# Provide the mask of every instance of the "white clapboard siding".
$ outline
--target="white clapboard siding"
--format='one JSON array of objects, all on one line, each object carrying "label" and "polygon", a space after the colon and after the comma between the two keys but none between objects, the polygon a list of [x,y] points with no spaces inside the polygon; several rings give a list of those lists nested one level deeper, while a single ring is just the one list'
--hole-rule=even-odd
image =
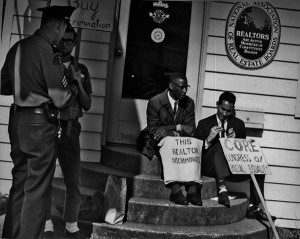
[{"label": "white clapboard siding", "polygon": [[106,93],[106,80],[104,79],[95,78],[91,78],[92,87],[93,93],[93,95],[102,96],[104,97]]},{"label": "white clapboard siding", "polygon": [[7,106],[0,106],[0,112],[1,110],[0,119],[0,124],[8,124],[9,114],[9,107]]},{"label": "white clapboard siding", "polygon": [[300,205],[299,203],[295,203],[289,202],[291,203],[286,203],[274,201],[267,201],[267,205],[270,212],[279,218],[289,219],[292,218],[299,219],[300,217]]},{"label": "white clapboard siding", "polygon": [[265,183],[265,188],[264,192],[265,198],[266,200],[275,201],[295,202],[300,203],[300,186],[296,185],[287,185],[271,183]]},{"label": "white clapboard siding", "polygon": [[92,101],[91,109],[87,112],[91,113],[95,113],[102,114],[104,113],[104,104],[105,98],[100,96],[96,96],[92,95],[91,97]]},{"label": "white clapboard siding", "polygon": [[[0,143],[0,157],[1,161],[12,161],[10,155],[11,147],[9,143]],[[0,176],[1,178],[1,173]]]},{"label": "white clapboard siding", "polygon": [[91,60],[86,58],[84,59],[80,59],[80,62],[84,64],[88,67],[89,71],[91,77],[98,78],[107,78],[107,72],[108,62],[106,61],[99,61]]},{"label": "white clapboard siding", "polygon": [[[235,93],[237,98],[236,107],[238,109],[260,109],[260,112],[282,114],[293,115],[295,110],[295,98],[286,98],[273,96],[257,95],[256,96],[254,91],[253,94]],[[203,105],[206,106],[215,107],[220,94],[223,93],[220,91],[204,90],[203,95]],[[227,90],[225,87],[223,90]]]},{"label": "white clapboard siding", "polygon": [[81,128],[82,131],[86,131],[93,132],[101,133],[102,131],[103,119],[103,115],[97,114],[84,113],[83,117],[81,117],[79,121],[80,121],[82,127]]},{"label": "white clapboard siding", "polygon": [[12,179],[11,169],[13,168],[13,164],[12,161],[0,161],[1,165],[0,170],[0,178],[3,179]]},{"label": "white clapboard siding", "polygon": [[8,194],[12,184],[12,180],[2,179],[0,179],[0,192],[3,194]]},{"label": "white clapboard siding", "polygon": [[295,151],[284,149],[285,150],[270,148],[262,148],[263,152],[266,158],[268,163],[271,165],[277,166],[281,166],[295,168],[300,168],[300,159],[299,161],[300,155],[300,149],[299,151]]},{"label": "white clapboard siding", "polygon": [[227,57],[225,47],[225,32],[227,16],[236,1],[230,0],[211,2],[209,29],[209,34],[207,44],[207,57],[203,96],[203,102],[201,118],[206,117],[216,112],[216,102],[220,94],[225,90],[233,91],[237,97],[236,108],[236,115],[244,120],[245,112],[249,112],[251,120],[256,120],[256,116],[261,117],[263,126],[256,137],[247,136],[258,141],[270,166],[272,174],[266,176],[265,187],[265,195],[269,211],[278,218],[275,223],[276,226],[294,228],[300,228],[300,134],[300,127],[299,120],[295,119],[295,109],[299,77],[300,45],[300,2],[290,0],[286,1],[274,0],[269,1],[275,8],[279,15],[281,26],[281,35],[279,48],[274,60],[270,65],[258,70],[244,70],[234,65]]},{"label": "white clapboard siding", "polygon": [[[297,86],[298,82],[296,80],[292,80],[273,78],[260,77],[256,76],[246,75],[238,75],[226,74],[211,72],[205,72],[205,78],[204,89],[211,89],[220,90],[225,89],[236,92],[255,92],[258,94],[271,95],[292,97],[296,97],[297,93]],[[300,53],[300,47],[298,51]]]},{"label": "white clapboard siding", "polygon": [[299,183],[300,181],[300,168],[280,167],[270,166],[272,174],[270,175],[266,175],[266,179],[265,182],[274,183],[285,184],[298,186],[300,187]]}]

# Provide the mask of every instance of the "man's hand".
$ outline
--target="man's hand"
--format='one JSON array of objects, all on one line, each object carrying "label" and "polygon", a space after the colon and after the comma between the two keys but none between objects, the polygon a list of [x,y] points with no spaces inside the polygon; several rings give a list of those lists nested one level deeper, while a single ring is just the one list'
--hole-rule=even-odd
[{"label": "man's hand", "polygon": [[162,139],[167,136],[175,136],[174,133],[175,132],[169,131],[164,130],[166,129],[161,128],[159,129],[158,129],[154,135],[154,139],[155,139],[159,141]]},{"label": "man's hand", "polygon": [[234,132],[233,128],[230,128],[228,131],[227,137],[230,138],[235,138],[236,136],[235,132]]},{"label": "man's hand", "polygon": [[210,143],[219,133],[223,131],[223,128],[219,126],[215,126],[211,128],[209,136],[207,138],[207,143]]},{"label": "man's hand", "polygon": [[67,118],[70,119],[75,119],[77,117],[78,113],[76,108],[74,107],[67,107],[69,108],[65,109]]},{"label": "man's hand", "polygon": [[70,70],[71,70],[70,74],[71,78],[77,81],[79,85],[82,85],[81,76],[81,71],[80,69],[76,69],[76,71],[73,65],[70,65]]}]

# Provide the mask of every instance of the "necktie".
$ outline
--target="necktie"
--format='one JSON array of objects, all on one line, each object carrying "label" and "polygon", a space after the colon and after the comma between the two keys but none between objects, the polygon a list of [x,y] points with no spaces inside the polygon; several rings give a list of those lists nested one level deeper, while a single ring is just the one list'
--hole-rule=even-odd
[{"label": "necktie", "polygon": [[178,102],[176,101],[175,101],[173,110],[174,116],[176,115],[177,107]]},{"label": "necktie", "polygon": [[225,130],[224,121],[221,121],[221,126],[223,129],[221,133],[221,138],[224,138],[225,136]]}]

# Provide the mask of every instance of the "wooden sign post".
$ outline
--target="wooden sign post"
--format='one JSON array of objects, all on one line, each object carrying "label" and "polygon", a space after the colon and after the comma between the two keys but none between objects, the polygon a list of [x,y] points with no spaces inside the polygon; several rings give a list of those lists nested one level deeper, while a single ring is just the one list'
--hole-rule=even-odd
[{"label": "wooden sign post", "polygon": [[263,197],[259,187],[256,179],[255,174],[271,174],[271,172],[258,142],[253,140],[232,138],[219,138],[220,142],[222,146],[224,154],[227,160],[230,169],[233,174],[250,174],[264,209],[273,231],[276,239],[280,239],[269,212],[265,201]]}]

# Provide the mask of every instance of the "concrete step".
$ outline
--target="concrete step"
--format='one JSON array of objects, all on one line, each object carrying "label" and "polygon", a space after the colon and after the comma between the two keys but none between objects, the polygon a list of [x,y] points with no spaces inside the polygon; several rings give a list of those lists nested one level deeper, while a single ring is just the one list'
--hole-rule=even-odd
[{"label": "concrete step", "polygon": [[107,223],[93,223],[93,231],[91,239],[112,239],[116,238],[129,239],[167,239],[207,239],[271,239],[272,232],[269,228],[269,225],[254,220],[244,219],[238,222],[226,225],[206,226],[174,226],[168,225],[150,224],[130,222],[126,222],[122,224],[115,225],[111,225]]},{"label": "concrete step", "polygon": [[[104,192],[107,180],[109,174],[127,178],[127,194],[129,198],[133,197],[156,198],[169,199],[170,189],[166,188],[163,180],[162,180],[160,175],[137,174],[130,172],[126,172],[121,170],[108,167],[103,165],[99,163],[81,163],[82,171],[81,169],[81,174],[82,186],[87,187]],[[215,180],[213,178],[203,177],[203,184],[201,192],[203,199],[214,197],[217,195]]]},{"label": "concrete step", "polygon": [[178,226],[205,226],[229,224],[239,221],[245,218],[248,202],[247,198],[238,198],[231,200],[231,207],[229,208],[219,204],[216,200],[207,199],[203,201],[203,206],[199,207],[199,206],[190,205],[184,206],[175,204],[169,200],[157,199],[150,199],[135,197],[129,200],[128,204],[127,221],[131,222]]},{"label": "concrete step", "polygon": [[139,153],[134,147],[126,146],[102,146],[101,150],[102,152],[101,160],[101,164],[112,168],[119,169],[124,171],[131,172],[138,174],[146,174],[161,175],[161,168],[162,170],[161,164],[157,157],[155,157],[151,160],[144,156]]}]

